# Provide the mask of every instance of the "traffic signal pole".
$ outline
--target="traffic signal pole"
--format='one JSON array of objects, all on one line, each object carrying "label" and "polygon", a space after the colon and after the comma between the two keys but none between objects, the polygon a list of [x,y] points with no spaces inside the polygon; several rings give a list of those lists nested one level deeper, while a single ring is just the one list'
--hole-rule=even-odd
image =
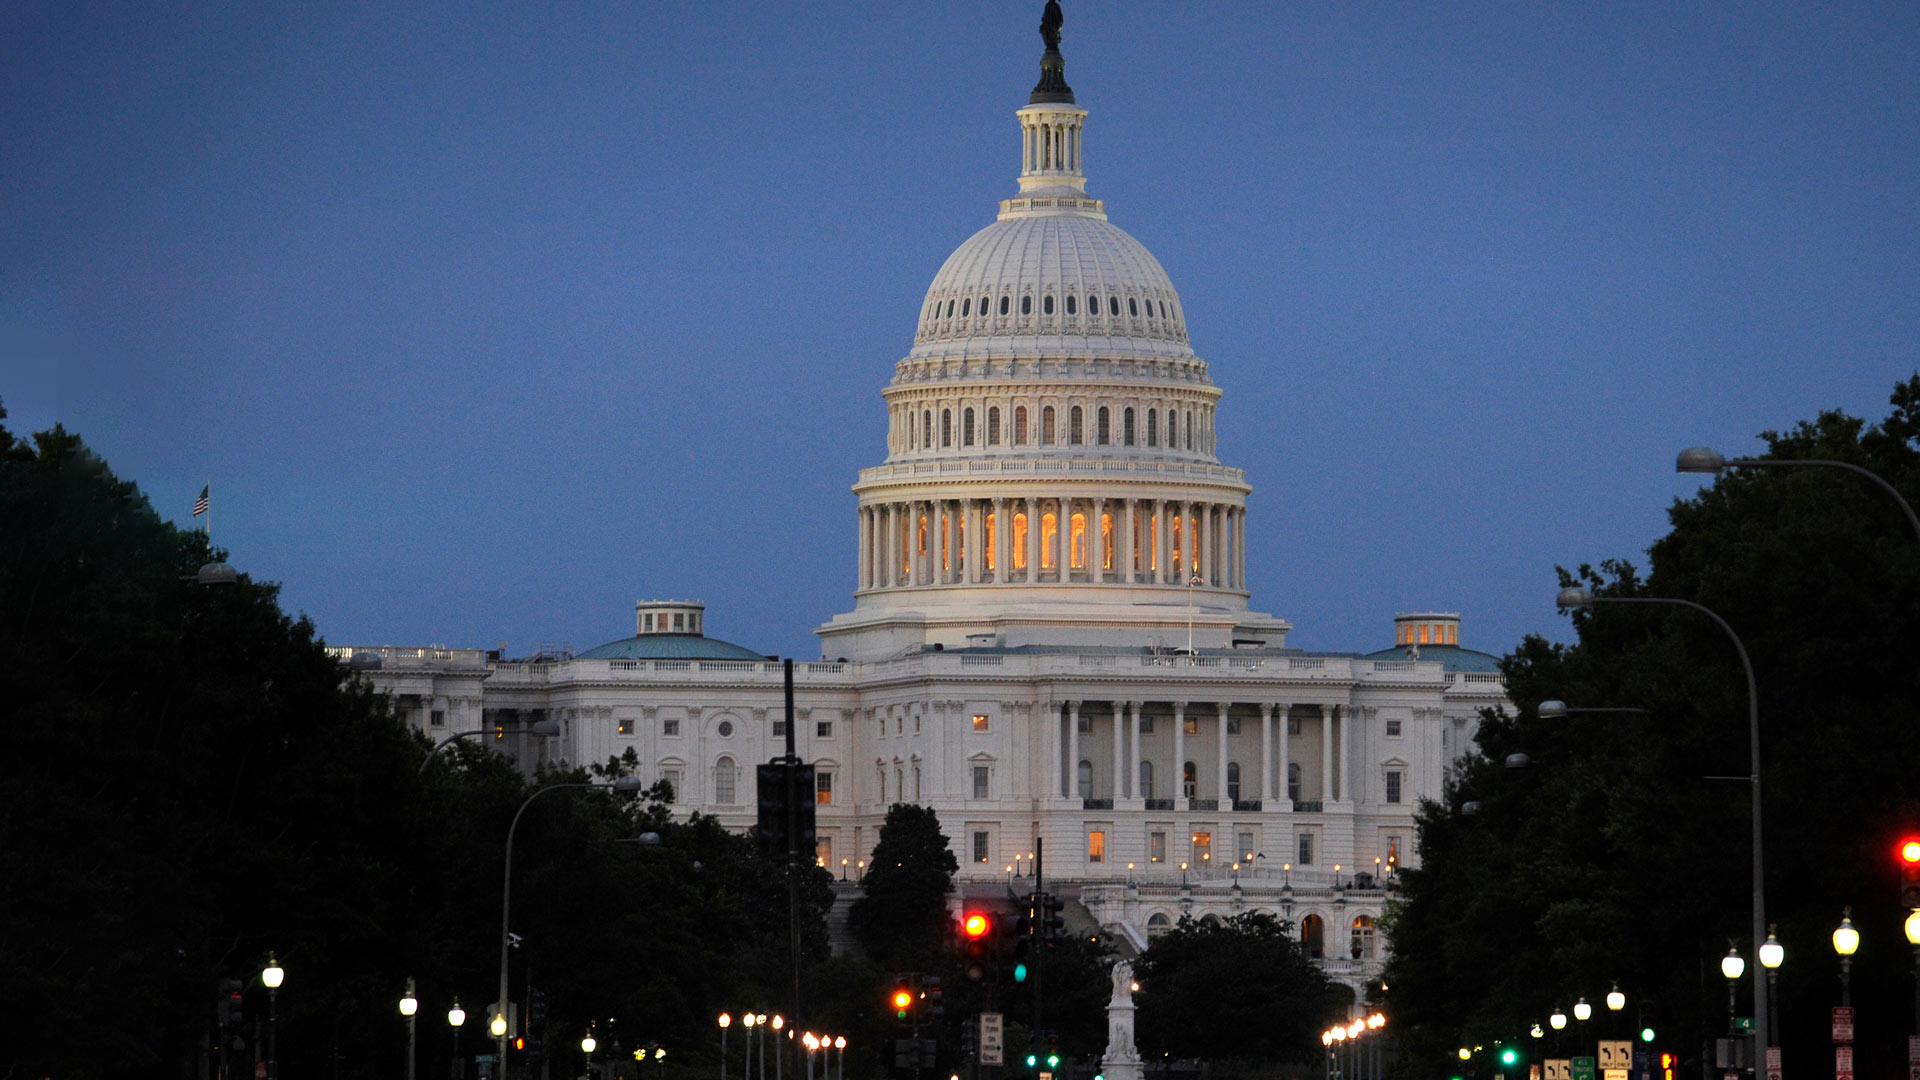
[{"label": "traffic signal pole", "polygon": [[[798,799],[797,784],[799,759],[796,752],[796,722],[793,660],[789,657],[784,660],[785,738],[784,758],[787,819],[787,879],[791,981],[791,995],[788,1031],[801,1030],[800,1019],[801,985],[800,966],[801,962],[798,905]],[[784,1052],[784,1048],[776,1045],[776,1061]]]},{"label": "traffic signal pole", "polygon": [[1040,1040],[1044,1039],[1043,1016],[1043,957],[1045,950],[1044,911],[1044,880],[1043,873],[1044,837],[1036,837],[1034,853],[1034,881],[1031,902],[1033,912],[1030,917],[1031,951],[1033,986],[1032,1030],[1029,1043],[1036,1055],[1040,1050]]}]

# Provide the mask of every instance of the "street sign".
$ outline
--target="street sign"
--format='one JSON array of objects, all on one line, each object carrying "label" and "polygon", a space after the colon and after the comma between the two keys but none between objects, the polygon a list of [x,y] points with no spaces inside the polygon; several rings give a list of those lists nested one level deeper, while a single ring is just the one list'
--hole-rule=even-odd
[{"label": "street sign", "polygon": [[1754,1021],[1752,1017],[1738,1017],[1735,1021],[1736,1029],[1743,1032],[1750,1032],[1754,1030]]},{"label": "street sign", "polygon": [[1545,1071],[1544,1080],[1571,1080],[1571,1063],[1569,1059],[1548,1059],[1544,1060]]},{"label": "street sign", "polygon": [[1576,1056],[1571,1059],[1571,1080],[1596,1080],[1596,1058],[1590,1057]]},{"label": "street sign", "polygon": [[1851,1043],[1854,1038],[1854,1015],[1852,1006],[1838,1006],[1833,1009],[1832,1024],[1832,1041],[1840,1043]]},{"label": "street sign", "polygon": [[[1920,1065],[1920,1035],[1911,1035],[1908,1039],[1908,1056],[1910,1065]],[[1920,1076],[1916,1076],[1916,1080],[1920,1080]]]},{"label": "street sign", "polygon": [[1854,1080],[1853,1059],[1853,1048],[1849,1046],[1836,1046],[1835,1055],[1836,1080]]},{"label": "street sign", "polygon": [[1633,1064],[1633,1043],[1629,1040],[1600,1040],[1598,1044],[1597,1063],[1604,1080],[1628,1080],[1628,1074]]},{"label": "street sign", "polygon": [[979,1062],[984,1065],[1000,1065],[1004,1063],[1004,1018],[1002,1013],[981,1013],[980,1018],[979,1049]]},{"label": "street sign", "polygon": [[1766,1080],[1783,1080],[1783,1072],[1781,1062],[1781,1047],[1766,1047],[1765,1058],[1765,1064]]}]

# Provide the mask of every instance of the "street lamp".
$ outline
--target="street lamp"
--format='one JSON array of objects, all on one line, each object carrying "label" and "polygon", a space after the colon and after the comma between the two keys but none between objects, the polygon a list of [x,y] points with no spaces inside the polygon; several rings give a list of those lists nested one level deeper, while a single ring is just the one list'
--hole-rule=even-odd
[{"label": "street lamp", "polygon": [[1722,974],[1728,981],[1729,1036],[1737,1036],[1738,1032],[1736,1020],[1737,1010],[1735,995],[1738,981],[1745,972],[1746,962],[1738,953],[1737,948],[1731,945],[1728,954],[1722,958],[1720,966]]},{"label": "street lamp", "polygon": [[505,1075],[507,1060],[507,1029],[506,1014],[509,999],[508,978],[508,957],[513,938],[509,930],[513,843],[520,819],[532,802],[547,792],[563,789],[598,788],[619,793],[636,793],[644,790],[646,785],[639,777],[619,777],[612,784],[576,783],[553,784],[536,789],[525,798],[513,817],[505,843],[498,983],[497,1012],[490,1025],[497,1044],[497,1059],[500,1073]]},{"label": "street lamp", "polygon": [[809,1031],[804,1033],[801,1040],[806,1050],[807,1076],[809,1080],[813,1080],[813,1071],[814,1055],[821,1045],[819,1038]]},{"label": "street lamp", "polygon": [[838,1080],[844,1080],[844,1052],[847,1042],[845,1036],[835,1036],[833,1047],[838,1051]]},{"label": "street lamp", "polygon": [[267,963],[261,974],[261,983],[269,989],[269,1027],[266,1080],[277,1080],[277,991],[284,981],[285,973],[270,950]]},{"label": "street lamp", "polygon": [[1549,1024],[1556,1032],[1562,1030],[1567,1026],[1568,1018],[1565,1012],[1556,1005],[1549,1017]]},{"label": "street lamp", "polygon": [[1841,1003],[1844,1007],[1850,1005],[1850,972],[1851,958],[1857,950],[1859,942],[1859,933],[1850,923],[1850,906],[1843,909],[1843,920],[1839,927],[1834,930],[1831,935],[1833,947],[1840,960]]},{"label": "street lamp", "polygon": [[1617,1036],[1618,1030],[1618,1018],[1626,1003],[1626,996],[1615,983],[1605,999],[1607,1008],[1612,1015],[1610,1023],[1610,1034]]},{"label": "street lamp", "polygon": [[1576,1020],[1583,1022],[1588,1021],[1592,1014],[1592,1006],[1581,997],[1576,1002],[1573,1008],[1573,1015]]},{"label": "street lamp", "polygon": [[[1586,587],[1570,586],[1559,590],[1555,603],[1561,608],[1590,609],[1596,604],[1662,604],[1685,607],[1704,614],[1716,623],[1733,643],[1742,665],[1748,692],[1751,811],[1751,895],[1752,940],[1757,943],[1763,941],[1762,932],[1766,926],[1762,834],[1762,799],[1757,685],[1751,661],[1741,639],[1721,616],[1701,604],[1679,598],[1595,596]],[[1756,1044],[1763,1047],[1772,1047],[1770,1019],[1764,1010],[1755,1008]]]},{"label": "street lamp", "polygon": [[[775,1051],[776,1080],[780,1078],[783,1072],[784,1045],[776,1042]],[[786,1023],[783,1016],[775,1014],[770,1023],[776,1039],[781,1037],[780,1033],[785,1027]],[[762,1071],[764,1080],[764,1067]]]},{"label": "street lamp", "polygon": [[415,991],[414,978],[408,977],[403,995],[398,1004],[400,1014],[406,1019],[408,1028],[407,1080],[415,1080],[416,1035],[416,1015],[419,1003]]},{"label": "street lamp", "polygon": [[718,1015],[717,1023],[720,1029],[720,1074],[721,1080],[725,1080],[727,1073],[727,1058],[726,1049],[727,1033],[731,1023],[731,1016],[724,1012]]},{"label": "street lamp", "polygon": [[1563,719],[1572,714],[1644,714],[1648,711],[1642,708],[1628,707],[1572,707],[1563,701],[1550,699],[1539,703],[1535,710],[1540,719]]},{"label": "street lamp", "polygon": [[448,1022],[454,1031],[454,1051],[451,1067],[452,1080],[461,1080],[463,1071],[460,1050],[460,1034],[466,1019],[466,1013],[456,998],[447,1015]]},{"label": "street lamp", "polygon": [[[1777,970],[1784,959],[1784,949],[1776,939],[1774,926],[1769,925],[1767,938],[1758,951],[1759,959],[1767,974],[1767,1000],[1766,1004],[1770,1030],[1777,1030]],[[1774,1044],[1768,1044],[1769,1048]]]},{"label": "street lamp", "polygon": [[1913,947],[1916,986],[1914,1032],[1916,1038],[1920,1038],[1920,908],[1909,913],[1904,923],[1904,932],[1907,940]]},{"label": "street lamp", "polygon": [[1824,467],[1844,469],[1869,479],[1894,498],[1905,514],[1917,537],[1920,537],[1920,518],[1904,497],[1891,483],[1866,468],[1845,461],[1810,459],[1749,458],[1728,459],[1718,451],[1707,447],[1693,447],[1681,451],[1676,457],[1676,473],[1707,473],[1718,474],[1730,467]]}]

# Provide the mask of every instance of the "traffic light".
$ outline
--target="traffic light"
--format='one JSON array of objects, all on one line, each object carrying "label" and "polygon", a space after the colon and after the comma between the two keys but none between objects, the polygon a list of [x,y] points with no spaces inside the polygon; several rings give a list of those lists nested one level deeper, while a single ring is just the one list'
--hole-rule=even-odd
[{"label": "traffic light", "polygon": [[1920,909],[1920,836],[1910,835],[1900,841],[1897,851],[1901,877],[1900,900],[1902,907],[1911,910]]},{"label": "traffic light", "polygon": [[223,980],[218,1003],[217,1014],[220,1030],[225,1031],[238,1031],[243,1029],[245,1020],[244,1011],[243,984],[238,980]]},{"label": "traffic light", "polygon": [[1675,1080],[1677,1065],[1677,1058],[1675,1054],[1663,1052],[1659,1056],[1660,1080]]},{"label": "traffic light", "polygon": [[915,997],[911,984],[911,976],[901,975],[896,977],[895,985],[890,995],[889,999],[897,1021],[904,1023],[910,1020]]},{"label": "traffic light", "polygon": [[788,773],[792,772],[792,817],[797,830],[791,846],[804,860],[811,861],[814,855],[816,839],[815,769],[812,765],[776,761],[756,766],[757,820],[755,832],[763,853],[775,859],[783,858],[788,851],[789,789]]},{"label": "traffic light", "polygon": [[1028,977],[1029,973],[1029,969],[1026,963],[1022,962],[1016,962],[1013,969],[1013,978],[1016,983],[1024,983]]},{"label": "traffic light", "polygon": [[1052,894],[1040,893],[1039,916],[1040,935],[1044,943],[1051,945],[1065,940],[1064,918],[1059,913],[1064,909],[1064,903]]},{"label": "traffic light", "polygon": [[1656,1006],[1653,1000],[1643,1000],[1639,1003],[1638,1012],[1640,1026],[1639,1037],[1641,1042],[1650,1044],[1656,1040],[1658,1023]]},{"label": "traffic light", "polygon": [[1516,1048],[1509,1046],[1500,1048],[1497,1057],[1503,1066],[1513,1066],[1518,1063],[1519,1055]]},{"label": "traffic light", "polygon": [[994,920],[984,912],[975,911],[963,913],[960,926],[965,956],[967,978],[976,982],[984,980],[989,972],[996,942]]},{"label": "traffic light", "polygon": [[936,1021],[945,1015],[943,990],[940,977],[928,975],[920,977],[922,996],[928,1007],[928,1016]]}]

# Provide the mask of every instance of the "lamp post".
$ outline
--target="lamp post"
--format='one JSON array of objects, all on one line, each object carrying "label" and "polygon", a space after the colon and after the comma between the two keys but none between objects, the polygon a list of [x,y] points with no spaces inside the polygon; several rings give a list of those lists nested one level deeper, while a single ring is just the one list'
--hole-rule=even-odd
[{"label": "lamp post", "polygon": [[838,1064],[837,1076],[839,1080],[844,1080],[844,1053],[847,1043],[845,1036],[836,1036],[834,1040],[834,1047],[837,1052]]},{"label": "lamp post", "polygon": [[1851,958],[1857,950],[1859,942],[1859,933],[1850,923],[1850,906],[1843,909],[1843,921],[1831,934],[1833,947],[1840,960],[1841,1006],[1850,1006],[1850,972]]},{"label": "lamp post", "polygon": [[810,1031],[803,1034],[801,1041],[806,1051],[806,1064],[807,1080],[813,1080],[814,1053],[819,1049],[820,1040]]},{"label": "lamp post", "polygon": [[731,1018],[729,1014],[722,1012],[718,1017],[717,1021],[720,1031],[720,1080],[726,1080],[727,1070],[727,1054],[726,1049],[727,1033],[731,1023]]},{"label": "lamp post", "polygon": [[1801,459],[1751,458],[1728,459],[1718,451],[1707,447],[1693,447],[1681,451],[1676,457],[1676,473],[1707,473],[1718,474],[1731,467],[1823,467],[1843,469],[1864,477],[1878,485],[1900,505],[1916,535],[1920,539],[1920,518],[1909,503],[1893,485],[1874,472],[1852,463],[1834,460]]},{"label": "lamp post", "polygon": [[[1766,1008],[1769,1031],[1777,1032],[1777,970],[1784,959],[1784,949],[1777,940],[1774,927],[1769,925],[1767,938],[1758,951],[1759,959],[1766,972],[1767,980],[1767,995]],[[1770,1052],[1775,1044],[1770,1042],[1765,1045]]]},{"label": "lamp post", "polygon": [[1618,1019],[1626,1003],[1626,997],[1615,983],[1606,997],[1606,1005],[1611,1015],[1610,1026],[1610,1034],[1617,1037],[1618,1031]]},{"label": "lamp post", "polygon": [[461,1080],[463,1072],[460,1050],[460,1034],[466,1019],[466,1014],[456,998],[447,1015],[448,1022],[454,1032],[454,1050],[451,1066],[451,1080]]},{"label": "lamp post", "polygon": [[[1914,964],[1914,975],[1916,986],[1913,1030],[1915,1038],[1920,1038],[1920,908],[1909,913],[1904,923],[1904,933],[1913,950]],[[1917,1063],[1912,1060],[1914,1056],[1910,1041],[1910,1067]]]},{"label": "lamp post", "polygon": [[1736,991],[1739,980],[1745,972],[1746,961],[1738,954],[1737,947],[1730,946],[1728,954],[1722,958],[1720,966],[1722,974],[1728,981],[1729,1036],[1738,1036],[1737,1018]]},{"label": "lamp post", "polygon": [[261,974],[261,983],[269,989],[269,1018],[266,1079],[277,1080],[277,991],[284,981],[284,971],[270,951],[267,963]]},{"label": "lamp post", "polygon": [[1634,707],[1574,707],[1561,700],[1547,700],[1539,703],[1535,713],[1542,719],[1562,719],[1572,714],[1646,714],[1648,710]]},{"label": "lamp post", "polygon": [[[1757,685],[1751,661],[1741,639],[1721,616],[1703,605],[1683,599],[1658,597],[1597,597],[1584,587],[1573,586],[1560,589],[1556,601],[1559,607],[1573,609],[1590,609],[1596,604],[1663,604],[1688,608],[1708,616],[1731,640],[1740,659],[1748,690],[1751,811],[1751,912],[1753,941],[1757,944],[1763,941],[1762,931],[1766,928],[1762,833],[1762,800]],[[1756,1045],[1771,1047],[1771,1025],[1764,1009],[1755,1008]]]},{"label": "lamp post", "polygon": [[593,1069],[593,1057],[598,1045],[597,1041],[590,1030],[581,1040],[580,1045],[585,1061],[587,1073],[591,1076]]},{"label": "lamp post", "polygon": [[408,1035],[407,1080],[415,1080],[416,1040],[416,1015],[419,1003],[415,993],[414,978],[408,977],[403,995],[398,1004],[400,1013],[407,1021]]},{"label": "lamp post", "polygon": [[[776,1080],[782,1075],[783,1069],[784,1046],[776,1042],[775,1051]],[[772,1030],[776,1039],[782,1038],[781,1032],[785,1029],[785,1021],[783,1016],[776,1014],[771,1021]],[[764,1079],[764,1059],[762,1073]]]},{"label": "lamp post", "polygon": [[621,793],[634,793],[644,790],[645,784],[637,777],[620,777],[610,785],[586,783],[566,783],[549,785],[536,789],[525,798],[513,817],[505,843],[498,979],[497,1013],[490,1021],[490,1029],[496,1040],[497,1061],[501,1075],[506,1073],[508,1035],[506,1017],[509,997],[508,978],[508,960],[512,937],[509,928],[513,844],[519,821],[532,802],[547,792],[563,789],[598,788]]}]

